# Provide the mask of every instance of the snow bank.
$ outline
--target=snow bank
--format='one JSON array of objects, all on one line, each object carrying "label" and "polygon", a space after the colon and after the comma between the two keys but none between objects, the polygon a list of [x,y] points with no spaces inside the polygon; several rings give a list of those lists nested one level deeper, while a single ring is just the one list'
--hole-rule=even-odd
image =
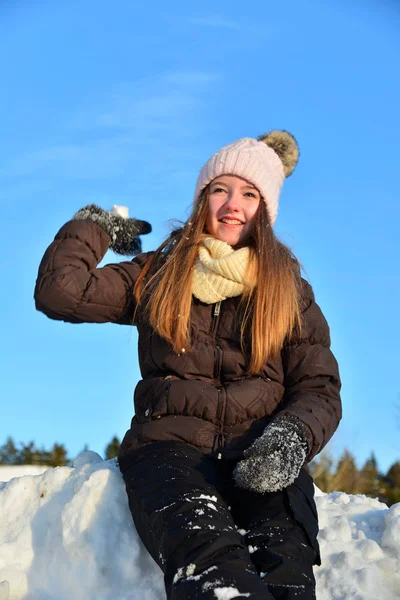
[{"label": "snow bank", "polygon": [[59,467],[35,476],[29,475],[13,479],[0,485],[0,600],[119,600],[130,599],[157,600],[164,598],[162,573],[138,540],[129,510],[123,481],[114,460],[103,462],[100,456],[92,452],[85,452],[78,457],[75,468]]},{"label": "snow bank", "polygon": [[[164,600],[162,573],[145,551],[136,534],[129,511],[124,485],[115,461],[104,461],[96,453],[86,452],[80,455],[72,468],[64,467],[48,470],[38,475],[25,475],[0,484],[0,600]],[[400,503],[390,508],[376,500],[341,493],[323,494],[319,490],[316,500],[320,517],[320,541],[323,565],[315,569],[318,600],[394,600],[400,598]]]},{"label": "snow bank", "polygon": [[316,499],[319,516],[319,524],[320,528],[319,539],[321,550],[322,566],[315,569],[317,584],[317,600],[395,600],[400,598],[400,502],[389,509],[385,504],[362,495],[349,495],[339,492],[318,495]]},{"label": "snow bank", "polygon": [[21,465],[19,466],[0,466],[0,482],[6,482],[13,478],[18,477],[25,475],[40,475],[50,468],[45,466],[31,465]]}]

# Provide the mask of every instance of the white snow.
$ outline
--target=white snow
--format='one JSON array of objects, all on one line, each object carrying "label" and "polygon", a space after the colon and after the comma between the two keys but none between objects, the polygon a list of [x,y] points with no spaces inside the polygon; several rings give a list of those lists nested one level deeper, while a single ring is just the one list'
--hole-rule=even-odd
[{"label": "white snow", "polygon": [[111,210],[110,211],[113,215],[120,216],[124,218],[124,219],[128,219],[129,217],[129,208],[125,206],[119,205],[113,205]]},{"label": "white snow", "polygon": [[371,499],[361,495],[352,496],[338,491],[330,494],[320,495],[316,498],[320,527],[319,540],[321,548],[322,566],[315,569],[317,581],[317,600],[337,600],[342,599],[351,600],[392,600],[400,598],[400,502],[390,508],[376,499]]},{"label": "white snow", "polygon": [[[143,547],[135,531],[129,510],[124,484],[114,460],[104,461],[96,453],[86,452],[80,455],[72,467],[60,467],[39,472],[31,467],[0,467],[0,523],[0,600],[165,600],[162,573]],[[400,598],[400,503],[390,507],[361,495],[353,496],[338,492],[325,494],[316,489],[316,500],[319,514],[322,566],[315,568],[318,600],[394,600]],[[220,599],[237,597],[237,589],[224,587],[222,582],[215,591]],[[210,496],[203,499],[214,501]]]},{"label": "white snow", "polygon": [[241,594],[236,588],[232,587],[220,587],[222,588],[217,588],[213,589],[215,597],[219,600],[233,600],[234,598],[243,597],[248,597],[251,595],[249,594]]},{"label": "white snow", "polygon": [[22,475],[39,475],[46,471],[50,467],[31,465],[25,465],[21,466],[0,466],[0,482],[6,482],[13,478],[18,477]]},{"label": "white snow", "polygon": [[[27,475],[0,484],[0,600],[123,600],[127,599],[159,600],[165,598],[162,573],[139,541],[135,531],[129,510],[123,481],[114,460],[96,462],[98,455],[85,453],[88,463],[81,454],[75,463],[78,467],[59,467],[35,476]],[[0,481],[4,469],[0,468]]]}]

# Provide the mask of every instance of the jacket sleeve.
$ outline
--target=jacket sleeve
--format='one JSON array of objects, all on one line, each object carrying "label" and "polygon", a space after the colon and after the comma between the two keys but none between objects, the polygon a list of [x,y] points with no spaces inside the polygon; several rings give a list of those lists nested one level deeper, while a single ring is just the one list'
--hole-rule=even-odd
[{"label": "jacket sleeve", "polygon": [[285,345],[282,352],[285,391],[282,403],[282,408],[277,416],[292,415],[298,418],[305,424],[310,451],[307,462],[320,452],[332,437],[338,426],[342,416],[341,400],[340,395],[341,383],[337,361],[330,349],[331,342],[329,326],[320,308],[316,302],[313,291],[309,283],[302,279],[303,291],[302,322],[303,330],[301,336]]},{"label": "jacket sleeve", "polygon": [[140,255],[133,260],[109,265],[99,268],[97,266],[104,256],[110,245],[110,237],[94,222],[86,220],[74,220],[65,224],[56,235],[54,240],[47,249],[40,264],[34,295],[36,308],[52,319],[73,323],[81,323],[85,322],[98,323],[113,322],[123,324],[131,324],[135,306],[133,292],[133,288],[140,271],[144,255]]}]

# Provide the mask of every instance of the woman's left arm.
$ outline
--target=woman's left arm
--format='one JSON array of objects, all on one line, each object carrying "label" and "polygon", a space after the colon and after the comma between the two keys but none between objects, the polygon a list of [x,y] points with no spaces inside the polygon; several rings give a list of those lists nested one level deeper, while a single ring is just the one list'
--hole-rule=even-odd
[{"label": "woman's left arm", "polygon": [[284,346],[281,352],[284,372],[284,383],[285,391],[282,403],[282,409],[276,417],[292,416],[300,420],[305,427],[309,449],[307,463],[319,452],[320,452],[332,437],[338,426],[342,416],[342,411],[340,393],[341,385],[338,364],[330,348],[331,344],[329,326],[319,306],[315,301],[314,293],[309,283],[303,279],[303,301],[302,320],[303,330],[300,338]]}]

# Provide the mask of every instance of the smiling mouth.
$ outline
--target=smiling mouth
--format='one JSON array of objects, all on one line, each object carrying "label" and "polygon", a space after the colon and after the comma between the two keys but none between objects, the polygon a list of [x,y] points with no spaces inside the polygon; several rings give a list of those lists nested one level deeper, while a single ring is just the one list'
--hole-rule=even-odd
[{"label": "smiling mouth", "polygon": [[244,225],[242,224],[244,223],[239,220],[233,219],[229,219],[224,218],[220,219],[220,222],[227,225]]}]

